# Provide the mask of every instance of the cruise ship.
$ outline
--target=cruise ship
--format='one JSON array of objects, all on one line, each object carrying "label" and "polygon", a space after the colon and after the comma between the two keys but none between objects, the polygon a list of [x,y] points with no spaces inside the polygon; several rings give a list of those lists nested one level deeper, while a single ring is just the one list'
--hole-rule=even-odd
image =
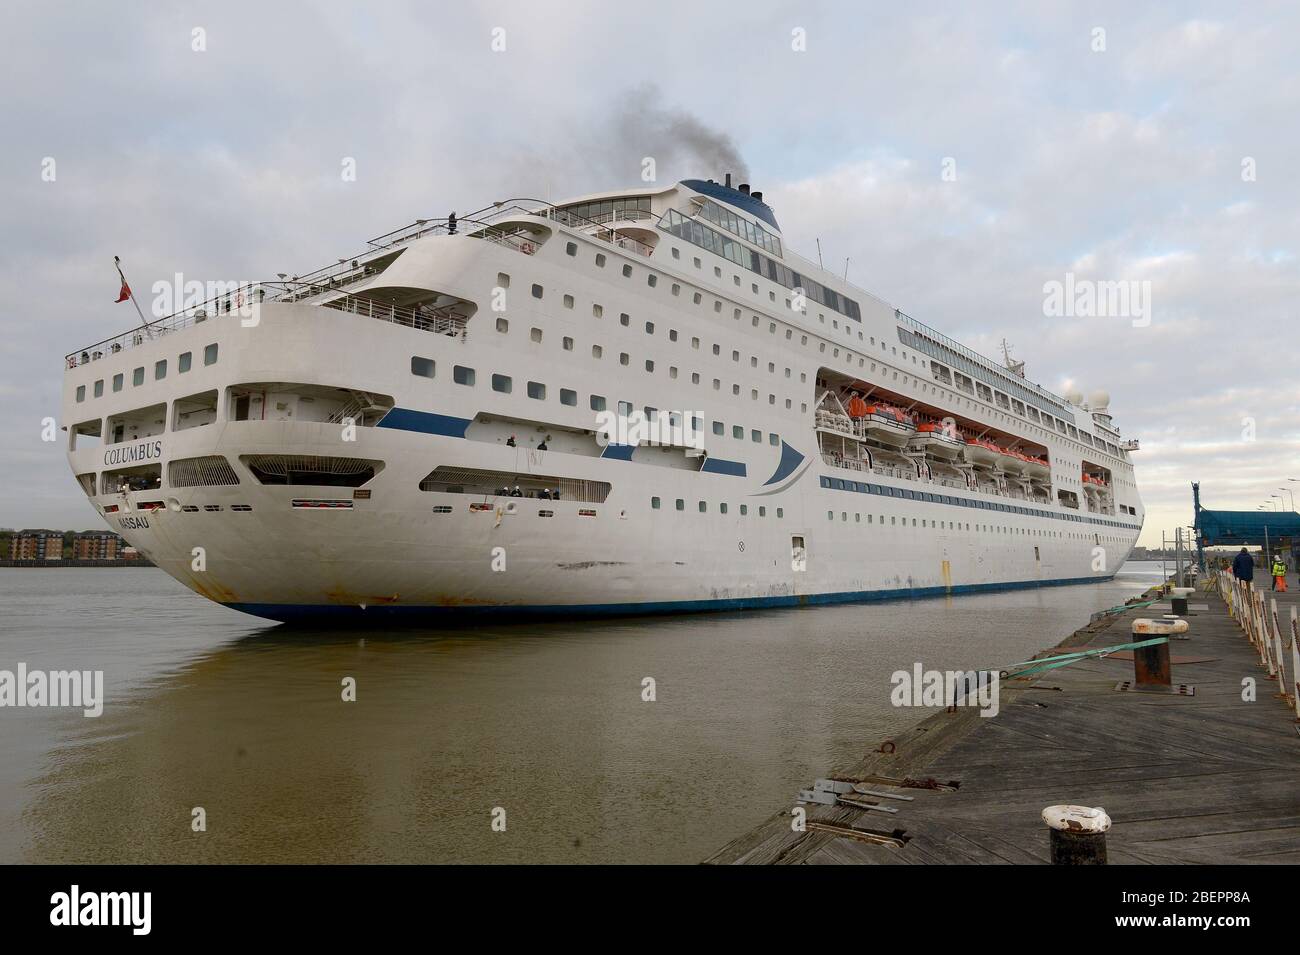
[{"label": "cruise ship", "polygon": [[790,250],[763,194],[727,177],[589,195],[561,203],[509,198],[462,216],[418,220],[315,272],[223,287],[210,298],[68,355],[62,405],[69,463],[79,484],[109,525],[157,565],[205,598],[269,620],[448,620],[469,615],[571,616],[735,609],[917,597],[1109,579],[1134,546],[1144,517],[1130,456],[1138,447],[1114,426],[1105,393],[1057,395],[1026,378],[1022,362],[983,356]]}]

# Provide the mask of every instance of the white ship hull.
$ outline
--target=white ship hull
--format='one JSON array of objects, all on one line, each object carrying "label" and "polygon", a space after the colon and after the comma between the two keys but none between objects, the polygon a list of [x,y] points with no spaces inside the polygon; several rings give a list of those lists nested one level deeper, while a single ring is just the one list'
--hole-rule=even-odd
[{"label": "white ship hull", "polygon": [[[713,274],[712,257],[698,271],[687,264],[700,248],[662,236],[652,258],[555,223],[532,251],[462,234],[417,239],[382,276],[386,286],[433,289],[479,305],[456,335],[307,303],[262,303],[249,319],[231,315],[184,321],[87,360],[71,355],[64,389],[70,465],[109,525],[165,571],[211,600],[269,619],[451,618],[469,614],[596,614],[743,608],[929,595],[1107,579],[1127,557],[1142,522],[1135,488],[1116,496],[1135,512],[1106,515],[826,463],[813,426],[814,389],[830,368],[866,383],[887,377],[897,399],[935,400],[930,381],[906,375],[913,349],[901,348],[897,313],[870,299],[836,336],[813,315],[795,314],[761,296]],[[704,455],[654,448],[605,448],[592,436],[594,396],[698,416],[704,424]],[[357,484],[267,483],[266,462],[325,459],[376,464],[375,475]],[[490,473],[504,485],[583,487],[590,499],[509,496],[433,479],[440,469]],[[330,388],[379,397],[381,408],[351,427],[312,407]],[[238,484],[195,483],[193,462],[220,459]],[[494,313],[485,303],[509,274],[509,307]],[[701,306],[662,287],[679,282],[704,294]],[[1039,433],[1054,459],[1067,460],[1067,442]],[[412,373],[414,358],[431,361],[432,377]],[[475,369],[473,385],[459,382],[455,366]],[[996,421],[996,411],[971,408],[970,419]],[[1122,457],[1106,458],[1118,474],[1132,474]],[[493,390],[494,375],[512,379],[509,392]],[[188,352],[192,365],[180,373],[177,359]]]}]

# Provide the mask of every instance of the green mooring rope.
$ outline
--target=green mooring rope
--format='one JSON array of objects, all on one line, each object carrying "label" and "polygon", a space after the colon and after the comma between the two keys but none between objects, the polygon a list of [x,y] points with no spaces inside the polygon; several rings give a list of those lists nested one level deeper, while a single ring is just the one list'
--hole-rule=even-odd
[{"label": "green mooring rope", "polygon": [[[1152,639],[1040,658],[1011,665],[1001,671],[1001,679],[1026,676],[1030,674],[1066,666],[1083,659],[1094,657],[1102,657],[1116,651],[1141,648],[1168,642],[1168,636],[1161,636]],[[1024,666],[1029,668],[1012,673],[1015,668]]]}]

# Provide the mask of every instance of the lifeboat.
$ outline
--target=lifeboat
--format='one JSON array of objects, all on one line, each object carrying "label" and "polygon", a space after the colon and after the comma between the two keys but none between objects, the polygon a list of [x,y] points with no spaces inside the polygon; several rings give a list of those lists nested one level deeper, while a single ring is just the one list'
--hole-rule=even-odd
[{"label": "lifeboat", "polygon": [[1092,486],[1099,489],[1104,489],[1108,486],[1104,480],[1099,477],[1094,476],[1087,473],[1083,473],[1082,478],[1084,484]]},{"label": "lifeboat", "polygon": [[996,443],[983,438],[970,438],[965,441],[965,451],[968,462],[979,465],[991,466],[1000,465],[1003,451]]},{"label": "lifeboat", "polygon": [[916,432],[907,442],[908,450],[916,452],[924,452],[940,459],[950,461],[956,459],[965,443],[959,434],[938,422],[928,422],[917,425]]},{"label": "lifeboat", "polygon": [[1050,478],[1051,470],[1050,464],[1046,459],[1030,455],[1024,455],[1025,467],[1025,474],[1032,479],[1046,480]]},{"label": "lifeboat", "polygon": [[887,445],[900,448],[906,446],[918,429],[913,416],[887,403],[865,404],[864,413],[855,423],[861,436],[875,440]]},{"label": "lifeboat", "polygon": [[867,416],[869,406],[860,396],[854,395],[847,404],[846,410],[850,418],[855,419],[860,419]]}]

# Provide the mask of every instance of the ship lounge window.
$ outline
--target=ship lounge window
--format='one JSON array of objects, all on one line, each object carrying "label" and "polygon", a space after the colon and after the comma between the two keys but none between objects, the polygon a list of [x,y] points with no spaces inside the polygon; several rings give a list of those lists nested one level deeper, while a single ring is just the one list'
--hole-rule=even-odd
[{"label": "ship lounge window", "polygon": [[186,373],[191,369],[192,361],[192,352],[186,352],[178,355],[178,373]]},{"label": "ship lounge window", "polygon": [[546,396],[546,385],[538,382],[530,381],[527,384],[527,394],[529,398],[537,400],[544,400]]},{"label": "ship lounge window", "polygon": [[473,386],[475,382],[475,370],[469,367],[456,365],[453,369],[453,381],[457,384],[469,386]]},{"label": "ship lounge window", "polygon": [[507,394],[511,393],[512,387],[512,379],[508,376],[494,373],[491,377],[491,386],[494,391]]},{"label": "ship lounge window", "polygon": [[84,402],[86,395],[86,389],[85,385],[79,385],[76,390],[76,403]]},{"label": "ship lounge window", "polygon": [[744,436],[744,428],[740,425],[733,425],[732,432],[732,438],[739,440],[743,440]]},{"label": "ship lounge window", "polygon": [[156,381],[165,378],[167,371],[167,360],[158,360],[155,364],[154,377]]},{"label": "ship lounge window", "polygon": [[594,394],[590,396],[590,408],[594,411],[605,411],[607,406],[605,397]]},{"label": "ship lounge window", "polygon": [[417,376],[429,378],[435,378],[435,364],[434,360],[417,356],[411,356],[411,373]]},{"label": "ship lounge window", "polygon": [[141,386],[144,382],[144,367],[140,366],[133,370],[133,386]]},{"label": "ship lounge window", "polygon": [[720,436],[724,435],[725,427],[724,423],[719,421],[713,421],[712,426],[713,433]]},{"label": "ship lounge window", "polygon": [[218,343],[211,343],[204,347],[204,365],[209,366],[215,364],[218,359]]},{"label": "ship lounge window", "polygon": [[115,392],[119,392],[122,390],[124,382],[124,376],[121,372],[113,376],[112,383],[112,390]]},{"label": "ship lounge window", "polygon": [[97,398],[103,396],[104,384],[104,379],[99,379],[94,382],[93,395]]},{"label": "ship lounge window", "polygon": [[575,390],[561,388],[560,393],[560,401],[562,405],[571,406],[576,407],[577,401],[577,394]]}]

